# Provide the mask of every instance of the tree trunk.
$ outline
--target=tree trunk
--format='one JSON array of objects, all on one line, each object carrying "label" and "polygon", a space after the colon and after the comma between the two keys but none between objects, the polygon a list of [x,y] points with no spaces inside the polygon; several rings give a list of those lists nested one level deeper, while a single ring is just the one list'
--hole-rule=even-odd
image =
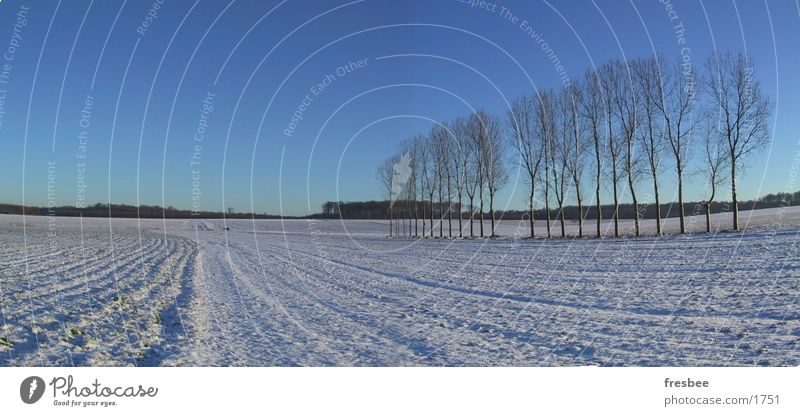
[{"label": "tree trunk", "polygon": [[614,213],[614,219],[615,237],[619,237],[619,213],[618,190],[618,177],[617,172],[616,163],[613,159],[612,162],[614,166],[612,169],[613,183]]},{"label": "tree trunk", "polygon": [[582,197],[579,184],[577,181],[575,184],[576,192],[576,196],[578,205],[579,215],[578,213],[579,228],[578,237],[583,238],[583,222],[584,216],[583,212]]},{"label": "tree trunk", "polygon": [[685,224],[685,215],[683,197],[683,185],[682,168],[678,168],[677,173],[678,171],[678,193],[679,205],[680,227],[680,233],[684,235],[686,231]]},{"label": "tree trunk", "polygon": [[731,188],[733,211],[733,231],[740,231],[739,225],[738,211],[738,203],[736,187],[736,161],[735,157],[731,157]]},{"label": "tree trunk", "polygon": [[403,232],[406,236],[410,235],[411,225],[410,216],[410,212],[406,207],[403,211],[403,226],[404,228]]},{"label": "tree trunk", "polygon": [[463,238],[463,227],[462,216],[463,218],[462,211],[462,196],[461,192],[458,192],[458,216],[459,234],[459,238]]},{"label": "tree trunk", "polygon": [[654,172],[653,178],[654,190],[656,209],[656,216],[657,236],[661,236],[662,234],[661,211],[660,202],[658,182],[657,176],[657,172]]},{"label": "tree trunk", "polygon": [[418,238],[418,203],[415,194],[414,205],[414,236]]},{"label": "tree trunk", "polygon": [[484,214],[483,209],[484,211],[483,202],[483,197],[481,197],[480,200],[479,223],[480,221],[480,237],[483,238],[484,236],[484,229],[483,225],[484,219]]},{"label": "tree trunk", "polygon": [[448,219],[448,232],[449,238],[452,238],[452,198],[450,186],[451,186],[449,177],[448,179],[448,203],[447,207]]},{"label": "tree trunk", "polygon": [[705,204],[706,206],[706,225],[707,233],[711,233],[711,224],[710,220],[711,210],[711,201],[709,201]]},{"label": "tree trunk", "polygon": [[410,207],[409,208],[407,211],[408,225],[408,236],[411,237],[412,235],[412,211]]},{"label": "tree trunk", "polygon": [[409,212],[407,208],[404,208],[402,212],[401,211],[402,217],[403,235],[407,237],[409,230],[410,232],[410,219]]},{"label": "tree trunk", "polygon": [[600,199],[601,177],[601,158],[599,144],[599,140],[595,140],[596,169],[596,188],[595,192],[596,204],[596,212],[597,216],[596,227],[596,234],[599,239],[601,235],[602,208]]},{"label": "tree trunk", "polygon": [[434,211],[433,206],[434,208],[433,201],[433,194],[430,194],[430,201],[429,199],[430,205],[430,237],[433,238],[434,236],[434,232],[433,217]]},{"label": "tree trunk", "polygon": [[484,226],[483,228],[484,217],[483,188],[481,185],[480,190],[480,196],[479,194],[480,200],[479,202],[480,206],[480,210],[479,214],[480,218],[480,237],[483,238],[484,236]]},{"label": "tree trunk", "polygon": [[443,209],[443,194],[441,185],[441,181],[440,179],[439,192],[439,202],[438,206],[439,216],[438,222],[439,226],[439,237],[442,238],[443,236],[443,220],[444,216]]},{"label": "tree trunk", "polygon": [[469,198],[470,202],[470,237],[474,239],[474,232],[473,228],[474,218],[474,195]]},{"label": "tree trunk", "polygon": [[398,236],[405,236],[405,216],[402,208],[397,212],[399,230],[398,231]]},{"label": "tree trunk", "polygon": [[[425,202],[423,198],[422,205],[422,237],[426,237],[426,222],[425,211],[426,213],[425,206]],[[423,197],[424,199],[424,194]]]},{"label": "tree trunk", "polygon": [[390,208],[389,213],[389,236],[390,238],[393,237],[393,230],[392,217],[392,213]]},{"label": "tree trunk", "polygon": [[631,192],[632,204],[633,202],[634,215],[635,235],[638,236],[640,235],[640,215],[638,207],[638,203],[635,190],[632,173],[629,166],[628,178],[629,186]]},{"label": "tree trunk", "polygon": [[490,207],[491,227],[491,232],[490,236],[495,238],[495,219],[493,207],[493,201],[494,197],[493,193],[490,193],[490,204],[489,202]]},{"label": "tree trunk", "polygon": [[535,238],[535,221],[534,217],[535,211],[534,204],[535,190],[535,186],[531,184],[531,191],[529,199],[529,211],[530,215],[529,219],[530,229],[530,235],[532,239]]},{"label": "tree trunk", "polygon": [[551,214],[549,204],[549,195],[546,195],[545,205],[546,211],[546,219],[547,237],[551,239]]},{"label": "tree trunk", "polygon": [[402,212],[402,218],[403,232],[404,236],[408,236],[410,231],[410,217],[409,212],[407,208],[404,208]]},{"label": "tree trunk", "polygon": [[633,206],[634,210],[635,230],[635,235],[640,237],[640,215],[637,198],[631,181],[630,187],[631,185],[631,190]]}]

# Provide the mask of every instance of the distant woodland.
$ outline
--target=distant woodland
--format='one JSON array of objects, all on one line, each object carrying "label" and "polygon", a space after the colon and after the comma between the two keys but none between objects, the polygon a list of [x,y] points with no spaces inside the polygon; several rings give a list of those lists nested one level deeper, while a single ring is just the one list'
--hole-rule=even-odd
[{"label": "distant woodland", "polygon": [[[312,216],[318,218],[371,219],[388,219],[389,201],[365,201],[363,202],[326,202],[322,207],[322,213]],[[800,205],[800,191],[792,193],[784,193],[770,194],[758,199],[739,202],[740,210],[751,210]],[[517,220],[528,219],[529,214],[528,210],[496,210],[497,219],[508,220]],[[463,210],[455,203],[449,206],[442,206],[445,218],[450,208],[455,218],[461,210],[463,219],[469,218],[469,213],[474,210],[465,205]],[[686,213],[690,215],[705,215],[705,206],[703,202],[686,202]],[[676,203],[661,204],[661,218],[679,217],[679,213]],[[655,219],[656,215],[655,206],[639,203],[639,218],[646,219]],[[619,214],[621,219],[635,219],[633,204],[619,204]],[[730,203],[725,201],[711,203],[711,213],[731,212]],[[613,218],[614,204],[602,205],[602,218]],[[563,210],[566,217],[574,218],[578,216],[578,206],[565,206]],[[594,207],[583,207],[583,217],[587,220],[596,218],[596,212]],[[545,220],[547,216],[546,209],[538,209],[534,214],[536,220]],[[430,204],[426,201],[419,201],[421,211],[423,203],[427,212],[431,212]],[[438,203],[434,202],[433,211],[439,213]],[[553,208],[551,212],[551,217],[556,217],[557,209]]]}]

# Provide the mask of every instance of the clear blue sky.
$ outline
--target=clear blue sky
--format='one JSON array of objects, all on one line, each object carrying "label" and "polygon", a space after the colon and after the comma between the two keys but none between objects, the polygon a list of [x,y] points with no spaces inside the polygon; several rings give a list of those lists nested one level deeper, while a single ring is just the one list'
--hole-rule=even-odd
[{"label": "clear blue sky", "polygon": [[[681,53],[673,25],[682,21],[693,61],[699,65],[716,50],[746,50],[757,62],[757,75],[767,93],[777,102],[772,147],[751,161],[741,184],[741,199],[800,186],[790,182],[792,159],[798,150],[800,95],[797,43],[800,38],[800,11],[794,1],[672,1],[679,20],[673,21],[659,1],[505,1],[491,11],[455,0],[425,1],[207,1],[167,1],[151,14],[154,1],[4,1],[0,5],[0,46],[5,54],[11,44],[14,58],[0,57],[8,83],[1,83],[2,121],[0,128],[0,202],[23,203],[34,205],[48,204],[48,163],[54,161],[51,196],[57,205],[74,205],[80,188],[88,202],[138,203],[192,208],[192,190],[201,192],[200,208],[292,214],[316,213],[324,200],[362,200],[382,197],[374,176],[376,164],[393,152],[401,140],[429,129],[433,120],[448,120],[480,106],[498,114],[506,110],[505,101],[538,88],[558,87],[560,77],[541,49],[521,27],[523,19],[552,47],[571,77],[614,57],[646,57],[655,51],[674,59]],[[191,159],[198,142],[194,139],[208,93],[214,94],[195,179],[193,184]],[[500,207],[524,208],[524,192],[510,185],[500,196]],[[289,137],[284,133],[307,94],[312,98]],[[689,184],[687,200],[699,198],[703,181],[696,179]],[[93,97],[88,128],[80,125],[87,95]],[[340,77],[337,68],[366,59],[366,64]],[[672,176],[664,174],[665,201],[674,198]],[[330,73],[334,80],[316,95],[310,90]],[[16,24],[18,11],[27,4],[26,25]],[[79,158],[81,131],[85,130],[86,158]],[[518,21],[514,22],[501,12],[504,5]],[[79,162],[86,179],[79,189]]]}]

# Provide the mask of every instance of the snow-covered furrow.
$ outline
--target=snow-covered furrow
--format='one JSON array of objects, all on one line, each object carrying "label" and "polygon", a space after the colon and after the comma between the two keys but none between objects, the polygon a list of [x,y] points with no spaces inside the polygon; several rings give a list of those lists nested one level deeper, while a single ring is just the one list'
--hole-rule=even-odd
[{"label": "snow-covered furrow", "polygon": [[[411,319],[416,327],[413,331],[404,333],[403,337],[407,338],[421,335],[430,337],[435,342],[428,349],[424,359],[435,362],[453,350],[452,357],[444,362],[451,362],[460,358],[470,358],[471,362],[480,362],[481,357],[470,357],[470,352],[459,351],[460,344],[471,345],[478,345],[481,339],[476,340],[476,334],[490,334],[507,324],[502,313],[488,313],[480,308],[472,308],[465,310],[464,306],[472,306],[470,301],[460,305],[461,301],[468,299],[472,296],[483,299],[473,305],[479,305],[528,302],[528,300],[502,294],[488,294],[476,288],[448,286],[447,282],[437,283],[397,275],[393,278],[400,281],[394,285],[403,284],[411,288],[406,290],[407,298],[393,302],[393,308],[382,313],[376,309],[387,304],[387,302],[378,303],[371,311],[365,311],[364,315],[396,314],[405,319]],[[343,272],[351,274],[354,270],[369,274],[377,273],[368,269],[340,262],[335,262]],[[414,295],[426,291],[433,292],[436,302],[413,298]],[[491,318],[500,319],[499,324],[477,321],[473,318],[488,314]],[[502,347],[503,340],[492,339],[491,347]],[[526,338],[527,344],[538,344],[534,338]],[[307,267],[310,262],[304,258],[298,261]],[[452,340],[441,345],[435,345],[439,340]],[[349,299],[353,297],[333,296],[334,299]],[[503,309],[514,309],[508,305],[502,305]]]},{"label": "snow-covered furrow", "polygon": [[[647,289],[647,285],[654,285],[651,277],[660,269],[669,271],[668,265],[676,260],[662,254],[651,255],[652,260],[644,261],[657,263],[647,268],[642,267],[643,260],[635,250],[627,253],[610,256],[606,253],[599,254],[607,260],[598,266],[581,262],[574,266],[575,262],[570,259],[564,260],[565,254],[543,256],[547,258],[560,258],[562,265],[559,270],[559,276],[555,276],[556,280],[548,282],[547,270],[548,264],[544,264],[545,272],[539,271],[546,283],[538,291],[561,292],[554,296],[531,296],[530,293],[537,293],[537,287],[522,288],[529,294],[524,296],[500,292],[489,293],[461,282],[453,287],[444,286],[453,276],[445,273],[441,283],[433,285],[423,285],[440,289],[453,290],[459,297],[468,299],[471,291],[475,297],[490,298],[483,301],[515,302],[524,304],[541,303],[563,314],[565,310],[570,310],[576,315],[590,315],[602,323],[606,315],[610,316],[604,332],[615,333],[617,337],[625,338],[623,345],[634,350],[625,352],[626,356],[635,355],[640,349],[638,343],[629,345],[629,341],[644,339],[650,343],[661,342],[674,348],[672,344],[675,339],[701,337],[713,342],[718,342],[719,334],[717,330],[718,322],[739,319],[740,323],[755,327],[761,326],[774,328],[774,317],[764,317],[764,309],[756,303],[753,307],[727,311],[717,314],[709,313],[708,299],[704,302],[694,302],[693,309],[681,310],[676,307],[680,302],[663,304],[652,308],[641,305],[628,306],[638,303],[644,295],[652,301],[657,300],[663,292],[653,292]],[[789,313],[797,312],[796,299],[797,288],[796,283],[784,293],[794,293],[793,297],[781,299],[773,297],[769,303],[776,309],[783,309],[787,311],[777,321],[778,326],[785,325],[784,319],[794,319]],[[503,288],[512,287],[521,280],[527,282],[532,279],[520,279],[519,275],[514,276],[492,275],[482,280]],[[681,284],[687,279],[679,274],[665,272],[665,278],[655,278],[657,287],[669,286],[676,281]],[[608,270],[613,274],[614,269],[623,271],[623,276],[608,276],[600,273],[588,274],[583,269],[598,267]],[[682,325],[684,319],[690,324],[685,331],[663,331],[656,328],[666,325]],[[594,334],[592,330],[583,331],[593,343],[605,340],[603,333]],[[751,301],[763,298],[755,295],[752,300],[750,290],[741,289],[742,293],[735,295],[740,299]],[[521,315],[517,320],[536,325],[542,317]],[[695,268],[694,272],[707,273],[716,269],[707,263]],[[644,325],[655,330],[645,333],[629,330],[633,325]],[[306,271],[313,270],[308,258],[300,258],[296,260]],[[720,280],[711,274],[706,285],[698,288],[714,287],[713,283],[719,284]],[[350,255],[339,253],[328,253],[331,258],[359,258]],[[339,263],[339,268],[335,267],[337,275],[348,275],[348,270]],[[588,286],[592,290],[604,296],[588,296],[582,286]],[[675,289],[683,297],[676,297],[675,301],[680,301],[687,294],[679,284]],[[305,253],[291,246],[290,251],[294,257],[301,257]],[[748,259],[747,255],[739,253],[740,260],[756,264],[756,259]],[[745,277],[730,277],[731,285],[741,283]],[[698,328],[691,326],[693,317],[700,320],[704,323]],[[735,349],[736,343],[731,343],[729,353],[735,356],[741,352]],[[607,359],[614,360],[614,346],[609,346]],[[331,299],[348,299],[354,296],[348,297],[333,293]],[[705,259],[709,254],[699,250],[699,260]],[[730,258],[722,259],[720,268],[730,262]],[[571,320],[565,325],[573,326],[575,322],[585,325],[578,320]],[[437,303],[444,303],[443,296],[437,295]],[[772,287],[783,283],[779,280],[773,280]],[[641,362],[656,362],[651,359],[641,359]],[[431,270],[449,269],[433,266]],[[797,280],[782,279],[791,284]],[[564,296],[572,297],[575,299],[559,299]],[[619,251],[619,248],[611,247],[611,251]],[[569,273],[576,273],[576,277],[569,277]],[[786,237],[792,237],[792,232],[787,232]],[[609,267],[608,261],[614,262],[613,267]],[[682,242],[675,242],[679,246],[686,244]],[[589,259],[596,263],[599,258]],[[705,354],[702,350],[698,350],[698,354]],[[317,289],[317,298],[321,289]],[[637,240],[629,240],[626,244]],[[750,252],[758,254],[758,250]],[[368,267],[364,272],[369,272]],[[553,242],[557,246],[559,242]]]},{"label": "snow-covered furrow", "polygon": [[[265,250],[270,258],[277,260],[268,288],[258,288],[268,282],[259,281],[249,287],[253,292],[265,294],[269,291],[282,304],[282,308],[286,311],[286,318],[291,319],[298,326],[315,337],[328,340],[328,352],[337,358],[339,364],[354,364],[353,360],[367,359],[371,348],[384,351],[391,351],[398,363],[408,362],[414,357],[415,351],[407,345],[413,341],[404,340],[396,334],[392,334],[391,322],[386,320],[376,321],[385,316],[374,309],[376,305],[384,306],[389,303],[386,297],[375,298],[372,302],[365,301],[363,291],[356,296],[351,292],[359,290],[356,286],[351,286],[350,293],[335,289],[324,283],[327,275],[315,271],[314,259],[304,259],[300,261],[302,269],[286,257],[271,251]],[[313,310],[312,319],[307,316],[291,316],[298,310]],[[371,304],[372,314],[367,309]],[[354,352],[361,352],[361,358]],[[379,304],[379,300],[385,301]]]},{"label": "snow-covered furrow", "polygon": [[[252,365],[258,362],[276,365],[286,358],[279,350],[281,344],[283,327],[276,325],[276,311],[271,307],[270,299],[242,289],[241,274],[228,260],[224,245],[211,244],[201,241],[203,268],[199,271],[200,277],[195,276],[194,285],[202,287],[198,292],[200,310],[194,310],[195,314],[207,310],[212,312],[211,316],[205,313],[198,319],[205,322],[206,332],[197,336],[201,337],[203,346],[200,355],[209,361],[207,365]],[[221,256],[209,258],[212,251]],[[251,279],[256,275],[251,275],[243,278]],[[303,342],[303,339],[296,339],[297,342]],[[282,361],[287,365],[291,362]]]},{"label": "snow-covered furrow", "polygon": [[[46,275],[55,276],[59,286],[59,296],[68,302],[74,298],[84,297],[86,286],[90,287],[92,292],[107,293],[109,286],[116,282],[105,277],[112,273],[118,276],[124,276],[133,274],[144,266],[142,263],[164,251],[163,239],[153,239],[143,243],[140,248],[138,241],[134,244],[119,245],[115,243],[117,254],[111,263],[110,255],[106,253],[97,253],[84,261],[83,256],[79,254],[68,258],[68,262],[64,262],[55,267],[45,267],[31,268],[26,274],[32,276],[42,276]],[[45,297],[51,295],[53,284],[52,280],[37,278],[30,288],[24,288],[24,295],[32,298]]]},{"label": "snow-covered furrow", "polygon": [[[187,331],[180,322],[177,303],[184,309],[188,306],[188,297],[182,293],[187,278],[193,276],[192,263],[197,251],[191,241],[178,237],[165,238],[147,230],[140,241],[136,230],[121,230],[110,240],[108,235],[95,228],[82,234],[84,244],[79,252],[72,251],[51,268],[29,267],[27,274],[6,276],[0,284],[3,290],[3,327],[0,331],[3,341],[0,345],[0,365],[157,365],[187,338]],[[80,236],[67,231],[59,234],[59,240],[80,240]],[[41,238],[41,235],[32,234],[31,239]]]},{"label": "snow-covered furrow", "polygon": [[[341,356],[348,354],[343,337],[360,339],[362,343],[381,343],[381,339],[369,331],[361,329],[359,323],[339,320],[329,306],[320,303],[304,288],[297,289],[296,282],[300,273],[271,261],[268,272],[260,269],[254,253],[235,244],[229,246],[231,258],[223,260],[234,271],[227,274],[231,286],[239,284],[239,291],[231,289],[225,303],[226,309],[240,308],[241,317],[250,320],[245,326],[254,328],[255,341],[262,344],[263,348],[273,348],[270,352],[265,351],[262,356],[253,355],[249,357],[250,363],[257,362],[276,364],[344,364],[349,361],[341,361]],[[239,343],[241,336],[238,332],[221,332],[218,337],[235,335]],[[271,252],[263,252],[262,257],[276,259]],[[286,354],[286,348],[296,348],[295,354]],[[254,316],[260,317],[267,316],[271,319],[249,319]],[[292,316],[299,311],[305,311],[300,317]],[[291,362],[286,359],[293,355],[298,357]],[[338,336],[327,336],[332,332],[336,332]],[[206,273],[214,273],[208,268]]]},{"label": "snow-covered furrow", "polygon": [[[530,259],[527,265],[532,272],[546,278],[551,270],[557,270],[559,275],[559,283],[574,281],[578,284],[597,286],[597,290],[605,290],[628,287],[633,284],[651,283],[655,280],[660,284],[675,280],[677,272],[679,280],[690,274],[711,274],[715,286],[725,281],[718,277],[731,272],[724,272],[730,266],[728,261],[717,264],[708,262],[703,253],[697,256],[702,263],[692,264],[686,260],[670,258],[651,250],[652,254],[648,258],[639,254],[648,252],[646,246],[632,255],[626,255],[618,248],[605,249],[594,258],[577,253],[573,255],[566,250],[560,251],[558,256],[545,256]],[[520,279],[519,273],[513,274],[504,273],[504,270],[524,270],[525,262],[515,262],[519,256],[510,256],[502,260],[507,263],[497,267],[491,281],[473,274],[472,281],[465,275],[464,281],[478,285],[496,282],[503,288],[514,288],[523,285],[518,293],[508,293],[510,297],[520,296],[524,299],[531,299],[531,294],[538,289],[530,284],[536,284],[541,279]],[[738,255],[748,266],[734,268],[738,273],[745,274],[757,270],[764,270],[763,260],[755,250],[751,259],[745,252]],[[436,276],[438,270],[452,270],[463,261],[444,260],[452,256],[439,256],[428,275]],[[571,303],[582,307],[599,306],[597,301],[602,300],[606,303],[608,299],[579,296]],[[540,290],[558,289],[557,298],[582,295],[579,291],[563,291],[563,285],[541,285]],[[672,249],[668,240],[663,240],[661,251]],[[635,273],[613,273],[615,268],[625,270],[635,269]],[[613,264],[596,264],[604,258],[609,259],[613,255]],[[641,295],[652,294],[637,289],[637,301],[642,301]],[[771,267],[777,271],[780,269],[774,258],[770,258]],[[695,279],[690,282],[697,285],[710,279]],[[453,274],[446,272],[441,274],[447,279],[452,278]],[[640,275],[647,277],[642,282],[636,283]],[[623,284],[609,285],[616,280],[621,280]],[[792,265],[785,267],[787,271],[797,267]],[[558,245],[558,240],[547,244]],[[749,313],[745,311],[733,312],[739,314]],[[451,267],[441,263],[454,263]],[[729,276],[725,279],[737,280]]]},{"label": "snow-covered furrow", "polygon": [[[341,303],[346,300],[353,299],[358,299],[358,296],[354,296],[353,293],[348,294],[342,293],[326,293],[330,291],[317,287],[313,289],[314,296],[319,299],[320,294],[326,294],[330,295],[330,299],[321,299],[319,300],[327,304],[334,303]],[[312,259],[309,257],[298,258],[300,253],[296,250],[292,250],[293,255],[298,263],[303,265],[303,270],[308,273],[315,269]],[[386,313],[397,312],[401,306],[398,305],[393,307],[394,311],[391,310],[382,312],[374,309],[377,309],[373,307],[371,313],[380,316]],[[351,272],[347,267],[341,268],[335,272],[341,275],[345,275]],[[504,300],[502,296],[492,300],[526,301],[507,297]],[[344,306],[338,305],[336,309],[353,309],[354,305]],[[384,302],[379,303],[380,306],[391,302],[386,298],[384,298]],[[363,321],[369,321],[370,314],[367,313],[365,318],[360,319]],[[358,295],[364,295],[363,289],[355,292]],[[462,291],[458,291],[458,295],[463,295]],[[438,299],[442,301],[441,295]],[[480,293],[477,295],[485,295]],[[408,303],[408,301],[400,303]]]},{"label": "snow-covered furrow", "polygon": [[517,239],[509,237],[510,224],[503,225],[505,237],[494,239],[439,239],[385,238],[386,223],[370,221],[115,220],[101,219],[59,219],[58,241],[53,245],[42,220],[27,218],[28,261],[20,257],[22,243],[18,217],[3,216],[0,227],[0,307],[0,365],[689,365],[800,365],[800,290],[799,221],[772,226],[772,214],[758,213],[748,232],[612,239]]}]

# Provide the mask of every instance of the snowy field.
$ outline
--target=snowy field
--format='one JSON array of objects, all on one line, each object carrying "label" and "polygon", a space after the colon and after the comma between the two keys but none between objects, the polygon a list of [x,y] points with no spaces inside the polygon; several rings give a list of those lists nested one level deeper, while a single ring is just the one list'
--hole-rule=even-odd
[{"label": "snowy field", "polygon": [[[527,223],[503,222],[499,228],[501,238],[489,240],[386,238],[387,223],[366,221],[258,221],[94,219],[26,217],[0,215],[0,366],[194,365],[324,365],[446,365],[455,366],[518,365],[527,366],[606,365],[621,366],[800,365],[800,210],[794,208],[741,212],[746,232],[612,239],[515,239],[528,233]],[[704,216],[690,220],[692,230],[704,229]],[[715,226],[728,225],[730,216],[714,216]],[[651,233],[655,223],[646,220],[644,230]],[[678,222],[669,219],[667,229],[674,230]],[[537,234],[544,235],[543,223],[538,223]]]}]

